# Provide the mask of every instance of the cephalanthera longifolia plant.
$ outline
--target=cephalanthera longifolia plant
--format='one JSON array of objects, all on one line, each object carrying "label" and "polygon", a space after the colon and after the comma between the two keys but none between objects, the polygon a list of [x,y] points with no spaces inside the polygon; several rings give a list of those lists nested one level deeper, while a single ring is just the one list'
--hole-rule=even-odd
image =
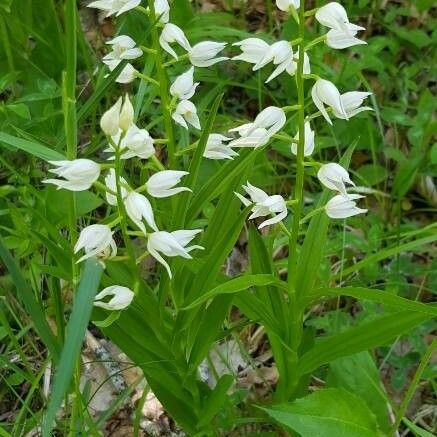
[{"label": "cephalanthera longifolia plant", "polygon": [[[42,181],[73,192],[93,190],[105,199],[105,207],[76,222],[75,205],[72,199],[69,231],[73,264],[60,257],[52,261],[63,268],[57,274],[70,283],[77,296],[69,324],[85,329],[94,302],[92,321],[142,369],[149,385],[174,420],[190,435],[207,435],[229,426],[227,411],[233,408],[227,393],[234,380],[230,375],[222,376],[212,388],[203,381],[198,370],[215,341],[225,336],[224,323],[233,304],[248,319],[265,327],[279,376],[271,407],[252,411],[258,421],[268,415],[285,427],[303,435],[346,436],[374,436],[390,433],[388,413],[376,417],[369,406],[355,394],[341,389],[323,389],[308,395],[311,373],[333,360],[384,344],[436,314],[436,308],[373,289],[332,286],[342,276],[334,273],[328,282],[317,279],[330,222],[368,212],[361,207],[366,189],[356,187],[347,170],[354,146],[345,150],[341,162],[320,163],[315,160],[315,119],[334,125],[336,117],[345,121],[370,108],[362,105],[369,92],[349,91],[342,94],[334,83],[318,76],[311,64],[311,48],[320,43],[337,50],[366,43],[356,37],[362,27],[350,23],[345,8],[335,1],[307,11],[303,0],[276,0],[277,8],[290,14],[299,26],[294,40],[269,43],[255,36],[234,43],[223,57],[227,42],[207,40],[192,44],[182,29],[171,22],[172,10],[166,0],[97,0],[88,5],[112,15],[128,14],[134,9],[143,14],[146,37],[140,45],[124,33],[107,42],[111,51],[102,59],[109,69],[109,80],[130,85],[131,94],[122,89],[100,117],[101,151],[94,160],[78,157],[75,146],[77,125],[74,110],[74,71],[67,69],[63,94],[68,154],[50,159],[52,176]],[[253,71],[271,68],[267,83],[284,74],[295,83],[298,99],[283,107],[267,106],[251,121],[224,132],[217,132],[213,126],[224,95],[211,96],[209,109],[196,107],[196,71],[221,63],[220,68],[236,62],[250,63]],[[379,302],[396,309],[342,332],[320,339],[304,323],[305,313],[319,300],[342,295]],[[274,140],[286,138],[290,145],[290,159],[295,161],[296,171],[292,193],[269,194],[257,187],[260,181],[248,180],[256,158],[266,153]],[[73,372],[84,331],[67,327],[63,350],[47,336],[58,370],[43,429],[48,434]],[[248,220],[250,268],[238,277],[227,277],[222,268]],[[275,270],[270,249],[265,240],[270,235],[288,239],[288,264],[285,277]],[[144,92],[145,87],[152,89],[154,98],[147,103],[159,108],[159,116],[151,123],[162,136],[154,139],[146,128],[148,108],[138,108],[135,94]],[[304,216],[304,184],[315,172],[323,190],[318,204]],[[204,160],[223,160],[212,177],[200,184],[199,174]],[[328,32],[309,41],[306,29],[315,20]],[[344,277],[366,263],[364,259],[343,272]],[[290,133],[285,127],[291,114],[297,122]],[[69,1],[70,18],[75,22],[74,2]],[[153,261],[153,268],[145,269],[143,263]],[[75,395],[80,398],[77,373]],[[81,281],[79,269],[85,263]]]}]

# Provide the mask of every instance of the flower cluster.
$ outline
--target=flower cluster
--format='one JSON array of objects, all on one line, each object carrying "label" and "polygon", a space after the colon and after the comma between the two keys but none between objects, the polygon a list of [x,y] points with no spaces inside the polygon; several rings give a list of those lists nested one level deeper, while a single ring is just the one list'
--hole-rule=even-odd
[{"label": "flower cluster", "polygon": [[[106,137],[107,162],[99,164],[89,159],[53,161],[51,171],[60,179],[47,179],[43,181],[71,191],[84,191],[94,187],[103,192],[109,208],[116,208],[119,219],[111,223],[89,225],[82,230],[74,248],[74,253],[84,252],[77,262],[93,257],[102,261],[117,256],[117,249],[113,230],[123,219],[137,233],[147,239],[147,252],[164,266],[171,278],[171,268],[165,258],[178,257],[190,259],[192,251],[203,247],[190,244],[202,229],[167,231],[160,228],[160,221],[155,216],[155,205],[160,200],[192,189],[180,185],[187,172],[165,168],[155,155],[155,147],[158,143],[147,130],[135,124],[135,112],[129,96],[120,97],[101,117],[100,126]],[[318,42],[325,42],[329,47],[340,49],[365,43],[355,37],[362,28],[350,23],[346,11],[338,2],[332,2],[316,10],[315,17],[320,24],[330,29],[327,34],[304,47],[284,40],[270,44],[260,38],[247,38],[232,45],[241,51],[231,59],[251,64],[253,72],[270,66],[272,71],[265,82],[270,82],[284,72],[292,76],[297,74],[299,65],[303,66],[303,79],[316,79],[311,92],[313,102],[319,112],[305,118],[303,157],[310,157],[315,149],[315,134],[310,121],[318,116],[323,116],[328,123],[332,124],[331,116],[347,121],[357,114],[372,109],[361,105],[371,93],[354,91],[342,94],[333,83],[311,73],[310,59],[306,50]],[[181,28],[170,22],[170,7],[167,0],[154,0],[152,11],[140,7],[140,0],[97,0],[88,6],[117,16],[137,7],[151,15],[159,29],[160,60],[165,54],[172,58],[166,65],[187,59],[191,65],[181,74],[174,79],[169,87],[169,104],[167,108],[173,122],[188,130],[191,126],[200,131],[201,124],[193,98],[199,85],[195,80],[195,68],[205,68],[229,59],[219,55],[226,46],[224,42],[204,41],[192,45]],[[230,129],[228,134],[215,133],[209,134],[203,157],[214,160],[229,160],[239,155],[233,148],[262,148],[280,134],[287,122],[287,114],[291,107],[268,106],[253,119]],[[342,219],[366,212],[355,204],[363,195],[348,193],[346,185],[354,186],[346,169],[335,163],[321,164],[317,176],[322,185],[337,193],[324,207],[328,217]],[[236,193],[243,205],[251,210],[250,219],[265,217],[259,228],[280,223],[288,214],[287,205],[294,203],[292,199],[286,201],[281,195],[270,195],[248,182],[242,187],[249,198]],[[119,35],[107,42],[112,50],[102,59],[111,72],[123,62],[127,63],[115,81],[127,84],[138,78],[160,85],[157,81],[140,73],[128,62],[142,57],[144,51],[157,51],[138,46],[132,38],[126,35]],[[132,302],[135,292],[125,287],[115,285],[102,290],[96,297],[95,305],[108,310],[119,310],[125,308]],[[157,170],[142,186],[134,188],[122,175],[122,162],[129,159],[150,160]],[[300,0],[276,0],[277,7],[298,19],[296,11],[300,8]],[[291,154],[298,155],[299,132],[293,137],[289,137]],[[103,181],[99,181],[104,171]]]}]

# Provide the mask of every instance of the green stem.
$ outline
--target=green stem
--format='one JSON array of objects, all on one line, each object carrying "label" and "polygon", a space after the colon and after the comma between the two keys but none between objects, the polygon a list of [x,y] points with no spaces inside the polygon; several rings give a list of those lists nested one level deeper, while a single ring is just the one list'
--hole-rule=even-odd
[{"label": "green stem", "polygon": [[[162,53],[159,42],[158,30],[156,25],[152,25],[151,30],[152,42],[153,48],[156,52],[155,58],[156,62],[157,75],[160,91],[161,104],[163,113],[165,130],[168,141],[168,160],[171,168],[175,168],[176,161],[175,150],[175,141],[171,113],[169,109],[168,82],[167,74],[163,66]],[[153,0],[148,0],[151,18],[156,16]]]},{"label": "green stem", "polygon": [[144,74],[137,71],[135,74],[135,76],[147,82],[154,84],[155,86],[159,86],[159,82],[156,80]]},{"label": "green stem", "polygon": [[404,416],[408,406],[416,390],[421,378],[434,351],[437,347],[437,341],[435,338],[432,343],[428,347],[424,354],[415,374],[413,379],[410,384],[404,399],[401,404],[397,413],[395,422],[393,425],[391,430],[388,435],[394,435],[398,428]]},{"label": "green stem", "polygon": [[326,34],[321,36],[317,38],[316,38],[305,46],[305,51],[307,51],[314,46],[322,42],[325,42],[327,38],[327,36]]},{"label": "green stem", "polygon": [[[291,231],[291,237],[289,241],[288,270],[288,276],[290,307],[290,317],[291,321],[290,330],[290,344],[291,348],[297,355],[302,335],[302,330],[303,316],[302,311],[299,307],[299,301],[298,290],[295,289],[297,269],[298,238],[300,230],[300,221],[303,205],[303,192],[305,171],[304,162],[305,130],[305,113],[304,106],[305,102],[304,83],[304,60],[305,34],[304,5],[302,1],[299,11],[299,37],[301,41],[299,45],[299,57],[296,78],[299,110],[298,115],[299,137],[297,148],[296,166],[297,170],[294,198],[296,200]],[[292,396],[298,384],[297,369],[297,359],[290,362],[290,368],[288,386],[286,392],[287,396]]]}]

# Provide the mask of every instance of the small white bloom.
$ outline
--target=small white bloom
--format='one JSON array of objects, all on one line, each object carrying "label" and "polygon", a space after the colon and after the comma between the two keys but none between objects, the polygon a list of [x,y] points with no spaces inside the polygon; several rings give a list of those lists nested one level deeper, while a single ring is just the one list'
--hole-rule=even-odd
[{"label": "small white bloom", "polygon": [[[118,76],[115,81],[119,83],[125,84],[130,83],[136,79],[138,71],[129,63],[124,66],[121,72]],[[108,59],[105,62],[111,72],[118,66],[121,61]],[[107,77],[108,75],[104,76]]]},{"label": "small white bloom", "polygon": [[161,33],[159,40],[161,47],[168,53],[176,59],[178,59],[177,53],[173,49],[169,44],[176,43],[178,44],[188,52],[191,48],[191,47],[182,29],[179,27],[171,23],[167,23],[164,27]]},{"label": "small white bloom", "polygon": [[254,121],[251,127],[251,131],[259,128],[263,128],[268,130],[268,134],[272,135],[278,132],[282,129],[286,122],[286,117],[285,113],[280,107],[270,106],[261,111],[257,116]]},{"label": "small white bloom", "polygon": [[330,218],[337,219],[343,219],[367,212],[367,209],[361,209],[356,206],[355,200],[365,197],[357,194],[353,194],[341,195],[341,194],[334,197],[325,205],[325,209],[326,213]]},{"label": "small white bloom", "polygon": [[[121,131],[116,135],[112,137],[112,142],[119,146],[122,153],[120,157],[122,159],[129,159],[135,157],[142,159],[147,159],[155,154],[154,141],[147,130],[138,128],[134,123],[128,129],[124,137],[120,141]],[[116,151],[114,148],[112,143],[109,143],[108,148],[103,151],[114,154]],[[112,155],[107,160],[114,160],[116,156]]]},{"label": "small white bloom", "polygon": [[278,195],[270,196],[261,189],[254,186],[247,182],[247,186],[243,184],[243,188],[250,197],[251,201],[242,196],[238,193],[235,193],[245,206],[249,206],[253,204],[252,213],[248,218],[251,219],[267,216],[275,214],[275,217],[266,220],[257,227],[260,229],[266,226],[278,223],[286,217],[288,213],[285,201],[282,196]]},{"label": "small white bloom", "polygon": [[112,237],[112,230],[106,225],[95,224],[86,227],[80,232],[79,238],[74,247],[74,252],[75,254],[84,248],[85,254],[76,262],[79,263],[84,260],[95,256],[100,259],[104,259],[115,256],[117,252],[117,247],[115,242]]},{"label": "small white bloom", "polygon": [[287,41],[279,41],[272,44],[265,55],[253,68],[254,71],[258,70],[271,62],[278,67],[276,68],[266,81],[267,84],[269,82],[285,71],[286,71],[291,75],[295,74],[296,69],[296,65],[293,58],[293,52],[291,44]]},{"label": "small white bloom", "polygon": [[126,131],[133,122],[134,114],[133,108],[128,95],[126,94],[125,98],[123,103],[121,96],[114,105],[101,116],[100,125],[104,133],[109,136],[116,136],[119,132],[120,129]]},{"label": "small white bloom", "polygon": [[208,138],[204,154],[202,155],[206,158],[214,160],[227,159],[233,159],[233,157],[238,155],[229,145],[224,143],[231,140],[231,138],[224,136],[220,134],[210,134]]},{"label": "small white bloom", "polygon": [[268,51],[270,47],[268,43],[263,40],[259,38],[248,38],[238,42],[234,43],[233,46],[237,46],[241,48],[242,53],[239,55],[232,58],[232,60],[239,60],[253,64],[258,64],[264,57]]},{"label": "small white bloom", "polygon": [[146,228],[143,223],[143,218],[146,222],[154,231],[159,231],[155,222],[153,210],[149,200],[143,195],[132,190],[125,199],[125,205],[126,211],[131,220],[133,221],[144,234],[147,234]]},{"label": "small white bloom", "polygon": [[276,0],[276,4],[278,8],[279,9],[285,12],[289,12],[291,9],[295,9],[295,10],[299,9],[300,5],[300,0]]},{"label": "small white bloom", "polygon": [[177,77],[170,87],[170,94],[174,97],[176,97],[181,100],[189,100],[194,94],[196,89],[199,84],[198,82],[194,83],[194,67],[191,67],[189,70]]},{"label": "small white bloom", "polygon": [[[111,168],[105,178],[105,184],[108,190],[110,190],[106,192],[106,199],[109,205],[113,206],[117,205],[117,198],[116,194],[117,192],[116,175],[115,170]],[[122,177],[120,178],[121,192],[121,199],[125,199],[129,192],[128,187],[127,181]]]},{"label": "small white bloom", "polygon": [[112,50],[110,53],[103,57],[103,61],[105,64],[110,60],[116,60],[120,61],[125,59],[130,60],[135,59],[142,56],[142,50],[136,46],[135,41],[130,37],[125,35],[121,35],[105,43],[112,46]]},{"label": "small white bloom", "polygon": [[203,247],[196,245],[186,247],[196,235],[202,231],[201,229],[197,229],[193,230],[181,230],[168,233],[170,232],[161,231],[149,234],[147,245],[148,252],[159,262],[165,267],[170,278],[172,278],[172,274],[169,265],[160,254],[161,253],[166,256],[171,257],[180,256],[187,259],[192,259],[190,252],[195,249],[203,249]]},{"label": "small white bloom", "polygon": [[141,0],[98,0],[89,4],[88,7],[99,9],[107,12],[107,16],[110,16],[116,13],[116,17],[123,13],[135,8],[141,3]]},{"label": "small white bloom", "polygon": [[340,98],[344,109],[346,114],[346,118],[341,112],[339,112],[335,109],[333,110],[334,114],[337,118],[343,119],[347,119],[351,118],[361,112],[366,111],[370,111],[374,110],[370,107],[361,107],[364,100],[373,93],[367,92],[363,92],[353,91],[342,94]]},{"label": "small white bloom", "polygon": [[317,176],[320,181],[323,185],[329,189],[339,191],[342,195],[347,195],[345,183],[355,186],[355,185],[350,178],[349,173],[343,167],[336,163],[329,163],[322,166],[319,170]]},{"label": "small white bloom", "polygon": [[149,178],[146,184],[147,192],[152,196],[158,198],[162,198],[171,196],[179,193],[185,191],[192,191],[187,187],[174,187],[181,181],[182,177],[189,173],[185,171],[165,170],[156,173]]},{"label": "small white bloom", "polygon": [[210,41],[205,41],[197,44],[188,50],[189,59],[192,65],[198,67],[208,67],[215,64],[230,59],[227,57],[216,57],[225,47],[227,43],[222,43]]},{"label": "small white bloom", "polygon": [[364,45],[368,43],[355,37],[357,32],[346,32],[342,30],[332,29],[326,34],[326,44],[330,47],[336,49],[342,49],[351,47],[357,45]]},{"label": "small white bloom", "polygon": [[[305,136],[304,153],[304,157],[312,155],[313,152],[315,147],[315,133],[311,128],[311,126],[309,122],[305,122]],[[297,143],[292,143],[291,148],[291,152],[295,155],[297,155]],[[295,137],[295,141],[299,141],[299,132],[298,132]]]},{"label": "small white bloom", "polygon": [[[126,287],[117,285],[113,285],[104,289],[95,296],[94,301],[94,306],[100,307],[107,310],[111,311],[118,310],[122,310],[128,307],[131,303],[135,295],[133,291]],[[102,300],[108,296],[113,296],[108,302]]]},{"label": "small white bloom", "polygon": [[365,28],[350,23],[346,11],[342,5],[336,2],[330,2],[317,10],[315,17],[318,22],[323,25],[332,29],[338,30],[347,33],[355,35],[358,30],[365,30]]},{"label": "small white bloom", "polygon": [[328,123],[332,125],[332,122],[324,106],[325,104],[332,108],[336,113],[341,115],[343,118],[348,119],[348,115],[345,110],[342,102],[340,93],[336,87],[332,82],[322,79],[318,79],[315,83],[313,87],[311,92],[313,101],[316,106],[328,122]]},{"label": "small white bloom", "polygon": [[200,121],[197,114],[197,109],[195,105],[191,101],[187,100],[181,100],[178,104],[175,110],[172,115],[172,117],[176,123],[177,123],[188,130],[188,123],[197,129],[201,129]]},{"label": "small white bloom", "polygon": [[72,191],[84,191],[89,189],[98,178],[100,174],[100,165],[89,159],[78,159],[69,161],[68,160],[52,161],[48,162],[57,168],[49,169],[49,171],[66,180],[58,179],[48,179],[42,181],[45,183],[57,185],[58,189],[63,188]]},{"label": "small white bloom", "polygon": [[[263,146],[267,144],[271,137],[266,129],[262,128],[258,128],[253,130],[247,131],[241,137],[231,141],[229,144],[229,147],[249,147],[258,148]],[[230,129],[230,132],[235,131],[240,128]],[[252,123],[249,124],[252,125]]]},{"label": "small white bloom", "polygon": [[155,0],[154,3],[154,7],[156,16],[160,17],[160,22],[163,23],[168,23],[169,19],[170,8],[169,4],[167,0]]}]

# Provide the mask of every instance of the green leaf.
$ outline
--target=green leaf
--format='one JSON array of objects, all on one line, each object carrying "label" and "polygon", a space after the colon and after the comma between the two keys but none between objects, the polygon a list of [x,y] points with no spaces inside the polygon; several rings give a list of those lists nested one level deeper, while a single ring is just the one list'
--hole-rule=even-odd
[{"label": "green leaf", "polygon": [[4,240],[0,237],[0,256],[9,272],[11,276],[19,297],[23,303],[34,324],[35,328],[42,340],[49,350],[55,362],[59,360],[59,355],[60,347],[57,339],[46,321],[44,308],[41,307],[37,301],[31,289],[22,275],[19,267],[9,251],[4,244]]},{"label": "green leaf", "polygon": [[364,402],[357,396],[342,389],[324,389],[315,392],[290,404],[281,404],[269,409],[262,408],[268,415],[287,428],[299,433],[301,437],[312,437],[316,436],[333,437],[376,437],[381,435],[378,429],[375,417]]},{"label": "green leaf", "polygon": [[54,160],[60,160],[67,159],[63,155],[43,145],[36,142],[27,140],[17,137],[8,134],[0,131],[0,141],[8,145],[13,147],[24,151],[32,155],[47,161]]},{"label": "green leaf", "polygon": [[376,164],[367,164],[360,167],[357,173],[363,180],[368,186],[373,186],[378,184],[382,182],[388,178],[388,170],[384,167],[380,165]]},{"label": "green leaf", "polygon": [[53,386],[43,426],[43,437],[49,437],[58,410],[64,397],[68,390],[75,366],[77,365],[86,329],[89,322],[93,306],[94,297],[98,289],[103,268],[101,264],[95,260],[91,259],[86,262],[76,296],[72,312],[66,330],[66,335],[65,342],[55,377]]},{"label": "green leaf", "polygon": [[371,355],[367,352],[362,352],[353,356],[341,358],[330,363],[330,368],[327,379],[327,383],[328,387],[342,388],[357,395],[363,400],[376,416],[379,426],[384,431],[388,431],[391,426],[387,407],[389,403],[388,399],[380,380],[379,372]]},{"label": "green leaf", "polygon": [[309,300],[316,300],[323,296],[350,296],[359,299],[368,300],[388,305],[398,310],[404,310],[422,313],[433,317],[437,317],[437,306],[426,304],[407,299],[401,297],[386,291],[359,287],[345,287],[343,288],[323,288],[315,290],[309,295],[307,296]]},{"label": "green leaf", "polygon": [[431,433],[425,429],[421,428],[409,420],[405,417],[404,416],[402,420],[406,426],[414,433],[418,436],[421,437],[435,437],[435,434]]},{"label": "green leaf", "polygon": [[272,275],[266,274],[257,274],[255,275],[246,275],[232,279],[208,291],[181,310],[188,310],[196,307],[212,299],[217,296],[225,294],[233,294],[243,290],[245,290],[255,286],[259,287],[268,285],[272,285],[287,290],[287,284]]},{"label": "green leaf", "polygon": [[431,317],[426,315],[409,311],[403,311],[379,317],[369,322],[364,323],[340,333],[329,336],[316,341],[315,346],[302,356],[300,360],[298,369],[300,374],[304,375],[313,371],[321,366],[339,358],[374,348],[388,343],[398,336],[411,330]]}]

